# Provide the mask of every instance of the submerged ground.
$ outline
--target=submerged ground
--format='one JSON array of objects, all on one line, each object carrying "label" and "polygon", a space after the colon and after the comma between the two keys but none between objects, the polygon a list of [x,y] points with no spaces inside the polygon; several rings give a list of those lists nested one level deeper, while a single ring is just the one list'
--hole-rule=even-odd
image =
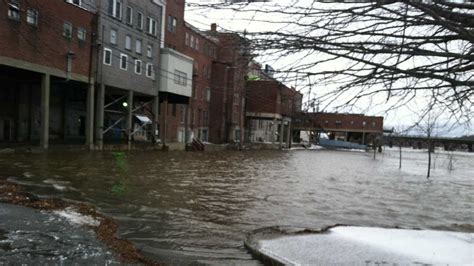
[{"label": "submerged ground", "polygon": [[[374,225],[397,226],[460,231],[473,231],[474,154],[455,152],[453,157],[446,153],[438,152],[433,155],[434,165],[431,180],[426,180],[427,153],[408,149],[403,151],[402,170],[398,169],[398,149],[385,151],[374,160],[371,153],[315,150],[223,152],[209,153],[169,152],[98,153],[78,152],[51,152],[44,154],[18,154],[0,155],[0,174],[27,186],[31,192],[40,195],[66,198],[90,203],[119,223],[121,236],[132,241],[147,255],[159,261],[174,263],[200,262],[207,263],[257,263],[244,247],[243,242],[246,233],[258,228],[276,225],[287,225],[313,228],[338,223],[370,226]],[[453,162],[453,170],[448,170],[449,161]]]}]

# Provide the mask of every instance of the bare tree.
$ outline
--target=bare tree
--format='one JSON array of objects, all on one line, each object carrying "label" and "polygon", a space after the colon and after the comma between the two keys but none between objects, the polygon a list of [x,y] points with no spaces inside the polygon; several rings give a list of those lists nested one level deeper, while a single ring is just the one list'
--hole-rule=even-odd
[{"label": "bare tree", "polygon": [[435,0],[427,1],[356,1],[364,3],[325,3],[330,1],[288,0],[271,4],[203,4],[191,5],[191,8],[212,8],[254,15],[246,18],[248,23],[267,22],[273,25],[279,25],[278,30],[259,30],[263,27],[249,27],[240,33],[252,40],[252,48],[258,55],[291,58],[292,62],[276,72],[288,82],[311,76],[311,84],[331,89],[326,93],[318,95],[319,99],[327,104],[338,98],[339,108],[354,106],[364,98],[384,105],[387,110],[403,106],[420,96],[424,99],[422,106],[418,106],[423,118],[433,109],[438,108],[446,109],[449,115],[461,123],[469,123],[473,114],[474,82],[474,4],[470,1],[459,2]]}]

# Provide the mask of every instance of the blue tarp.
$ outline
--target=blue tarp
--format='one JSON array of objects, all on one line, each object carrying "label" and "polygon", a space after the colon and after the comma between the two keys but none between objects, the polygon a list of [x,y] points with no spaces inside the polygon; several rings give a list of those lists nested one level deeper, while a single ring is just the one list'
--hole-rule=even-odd
[{"label": "blue tarp", "polygon": [[367,145],[362,145],[360,144],[343,141],[332,140],[326,139],[319,139],[319,145],[326,147],[335,148],[355,149],[359,149],[363,150],[367,149]]}]

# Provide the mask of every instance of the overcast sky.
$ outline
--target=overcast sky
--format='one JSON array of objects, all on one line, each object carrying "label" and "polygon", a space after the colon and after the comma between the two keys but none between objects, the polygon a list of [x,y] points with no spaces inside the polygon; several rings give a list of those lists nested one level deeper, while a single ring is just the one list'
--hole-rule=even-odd
[{"label": "overcast sky", "polygon": [[[237,12],[230,10],[216,10],[192,7],[187,7],[186,14],[186,20],[198,28],[205,30],[209,29],[211,23],[218,23],[218,29],[237,31],[241,32],[245,29],[247,32],[264,31],[272,31],[287,30],[293,30],[280,21],[291,21],[292,17],[285,17],[280,14],[266,14],[263,17],[261,13],[249,12]],[[391,102],[385,103],[385,96],[381,95],[370,100],[361,101],[358,105],[351,109],[346,109],[342,108],[336,109],[333,107],[342,104],[344,99],[339,99],[338,102],[324,102],[320,103],[320,108],[325,107],[324,111],[332,112],[336,111],[341,112],[352,112],[363,113],[367,115],[377,115],[385,117],[385,127],[389,128],[393,127],[398,128],[402,128],[407,127],[418,121],[419,106],[423,106],[426,102],[426,98],[422,97],[418,97],[408,104],[396,110],[386,112]],[[303,53],[298,56],[293,55],[290,57],[279,58],[269,55],[265,55],[255,59],[262,64],[270,64],[275,70],[284,69],[293,64],[301,64],[311,62],[311,56],[305,56]],[[300,90],[305,95],[304,101],[314,97],[317,99],[328,91],[332,89],[331,85],[325,84],[316,84],[312,83],[311,90],[311,97],[309,93],[308,77],[301,77],[299,81],[292,80],[290,83],[283,81],[286,85],[295,87]],[[251,3],[250,8],[254,9],[271,10],[289,6],[296,3],[300,6],[308,6],[313,0],[280,0],[267,3]],[[436,134],[442,136],[457,136],[474,134],[472,125],[468,126],[446,126],[437,130]],[[314,69],[316,71],[324,69],[341,67],[345,62],[339,62],[337,66],[333,64],[323,65]],[[188,0],[187,3],[198,3],[202,4],[223,2],[218,0]],[[435,110],[436,115],[442,120],[446,119],[446,115],[439,110]],[[338,4],[328,4],[320,3],[318,7],[325,6],[329,8]],[[415,134],[418,132],[412,131],[411,134]]]}]

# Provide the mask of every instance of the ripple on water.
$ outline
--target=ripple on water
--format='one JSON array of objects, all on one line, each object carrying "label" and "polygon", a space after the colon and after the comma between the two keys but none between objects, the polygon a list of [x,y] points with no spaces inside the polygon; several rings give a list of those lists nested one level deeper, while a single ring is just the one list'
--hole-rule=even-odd
[{"label": "ripple on water", "polygon": [[[398,170],[398,151],[387,151],[375,161],[370,154],[332,151],[268,151],[204,153],[166,153],[154,152],[125,154],[123,158],[126,167],[117,167],[116,159],[108,153],[72,153],[47,155],[33,154],[26,157],[15,154],[0,159],[0,169],[19,177],[15,179],[41,194],[46,194],[54,189],[52,185],[72,187],[79,191],[62,190],[60,195],[76,200],[85,200],[97,205],[99,209],[117,219],[120,225],[121,235],[130,239],[149,255],[166,262],[179,264],[194,261],[220,264],[233,261],[239,264],[254,262],[243,246],[245,233],[260,227],[276,225],[285,225],[317,227],[336,223],[430,228],[448,230],[473,231],[471,207],[473,203],[472,191],[474,184],[472,156],[458,156],[455,170],[450,172],[443,168],[445,156],[439,156],[430,181],[425,178],[425,153],[405,151],[402,170]],[[112,193],[112,188],[118,182],[123,185],[124,191]]]}]

